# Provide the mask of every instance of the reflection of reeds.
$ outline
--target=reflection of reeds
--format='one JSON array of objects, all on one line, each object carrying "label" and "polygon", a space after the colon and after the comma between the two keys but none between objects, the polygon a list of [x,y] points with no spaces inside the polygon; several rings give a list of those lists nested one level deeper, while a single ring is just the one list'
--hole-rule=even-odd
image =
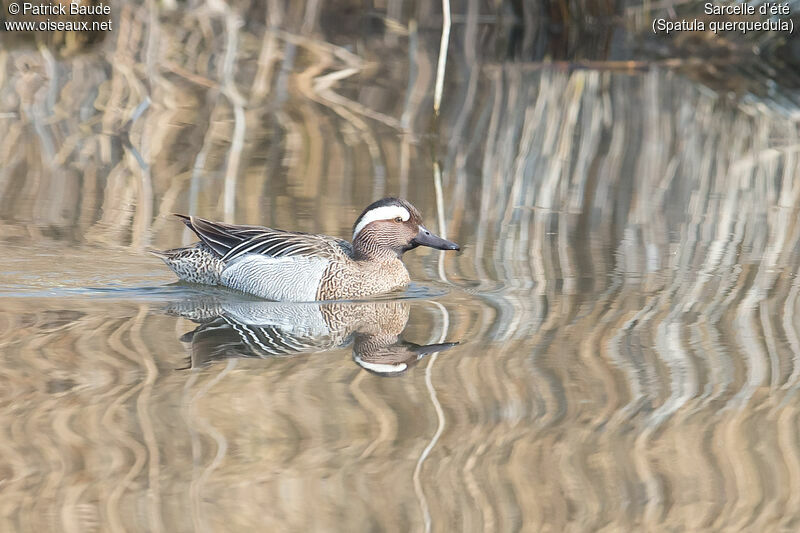
[{"label": "reflection of reeds", "polygon": [[[190,530],[186,515],[209,529],[412,529],[423,525],[416,498],[423,493],[433,530],[767,529],[795,527],[800,489],[800,451],[796,431],[800,361],[798,265],[798,129],[790,102],[747,98],[737,103],[662,68],[570,70],[569,65],[496,63],[482,51],[486,42],[502,46],[506,28],[477,21],[484,4],[468,1],[464,23],[454,16],[440,118],[431,118],[440,30],[422,5],[405,31],[368,33],[350,50],[335,31],[320,29],[322,5],[271,1],[265,19],[255,21],[237,6],[194,6],[178,14],[146,5],[120,4],[118,27],[101,53],[59,60],[45,50],[0,50],[0,227],[9,242],[90,241],[102,246],[175,246],[184,230],[164,217],[174,211],[344,235],[357,211],[376,196],[402,191],[431,218],[442,212],[449,236],[467,246],[463,254],[442,264],[454,286],[476,285],[445,298],[453,338],[467,342],[423,371],[382,382],[357,371],[347,350],[324,356],[218,365],[187,375],[177,337],[188,328],[133,304],[109,305],[87,301],[7,301],[0,316],[2,529],[100,530],[137,524],[148,530]],[[443,278],[429,255],[417,252],[408,258],[417,279]],[[411,327],[427,335],[436,315],[423,310]],[[417,492],[411,478],[433,435],[439,436],[419,470]],[[433,174],[433,160],[442,160],[441,177]]]}]

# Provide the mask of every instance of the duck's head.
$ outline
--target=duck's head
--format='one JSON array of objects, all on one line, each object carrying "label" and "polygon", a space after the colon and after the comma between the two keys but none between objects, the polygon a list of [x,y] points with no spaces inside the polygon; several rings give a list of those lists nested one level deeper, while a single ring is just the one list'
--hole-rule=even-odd
[{"label": "duck's head", "polygon": [[353,246],[357,255],[365,257],[373,257],[395,253],[399,258],[404,252],[419,246],[425,246],[442,250],[460,250],[459,245],[435,235],[422,224],[422,218],[418,210],[407,201],[396,198],[384,198],[369,205],[356,220],[353,229]]}]

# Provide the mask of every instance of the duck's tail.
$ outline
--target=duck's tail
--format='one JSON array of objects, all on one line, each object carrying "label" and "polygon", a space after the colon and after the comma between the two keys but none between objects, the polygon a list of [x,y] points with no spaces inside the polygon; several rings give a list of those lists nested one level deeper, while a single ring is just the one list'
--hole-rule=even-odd
[{"label": "duck's tail", "polygon": [[166,250],[146,249],[149,253],[163,260],[168,267],[182,280],[195,283],[215,285],[219,284],[220,278],[224,265],[218,256],[204,243],[197,243],[191,246]]},{"label": "duck's tail", "polygon": [[175,252],[175,250],[165,250],[163,251],[148,247],[145,251],[161,259],[166,261],[167,259],[171,257],[172,252]]}]

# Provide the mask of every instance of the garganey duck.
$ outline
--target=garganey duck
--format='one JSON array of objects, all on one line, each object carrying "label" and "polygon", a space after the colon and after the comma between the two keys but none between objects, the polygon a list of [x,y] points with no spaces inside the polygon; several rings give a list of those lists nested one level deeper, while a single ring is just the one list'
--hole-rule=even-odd
[{"label": "garganey duck", "polygon": [[177,215],[201,240],[192,246],[163,251],[154,251],[183,281],[224,286],[270,300],[304,302],[361,298],[405,287],[411,279],[402,261],[403,253],[418,246],[426,246],[442,250],[460,250],[458,245],[435,235],[423,226],[420,212],[407,201],[395,198],[386,198],[370,204],[354,222],[352,242],[328,236],[284,231],[258,226],[234,225],[215,222],[192,216]]}]

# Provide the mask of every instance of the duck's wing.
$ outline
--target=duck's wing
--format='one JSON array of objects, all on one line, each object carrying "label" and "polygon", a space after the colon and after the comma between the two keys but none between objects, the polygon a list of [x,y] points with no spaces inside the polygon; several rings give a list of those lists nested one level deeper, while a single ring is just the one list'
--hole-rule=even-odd
[{"label": "duck's wing", "polygon": [[207,245],[227,263],[247,254],[258,254],[270,257],[295,257],[299,256],[320,257],[331,259],[348,255],[352,246],[346,241],[327,236],[285,231],[259,226],[225,224],[192,216],[176,215]]}]

